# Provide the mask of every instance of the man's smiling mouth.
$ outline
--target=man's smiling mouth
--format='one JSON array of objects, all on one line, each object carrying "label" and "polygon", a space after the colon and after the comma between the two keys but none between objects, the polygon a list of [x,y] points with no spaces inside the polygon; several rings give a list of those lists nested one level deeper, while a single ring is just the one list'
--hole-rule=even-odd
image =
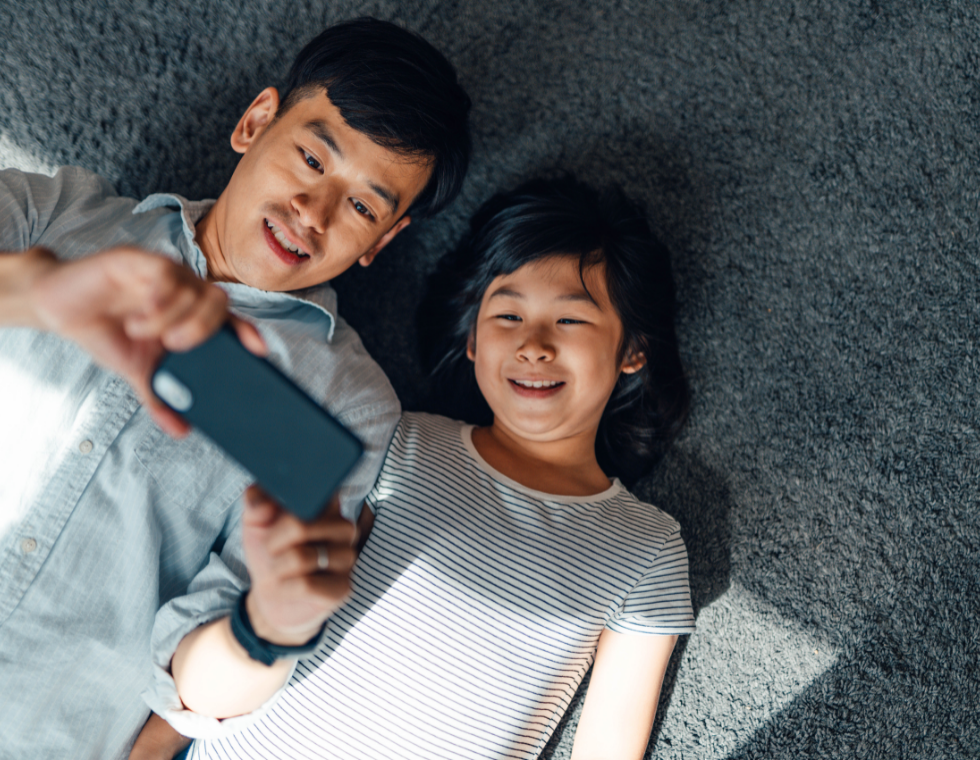
[{"label": "man's smiling mouth", "polygon": [[288,239],[280,228],[269,220],[265,219],[265,224],[279,244],[287,251],[301,258],[309,258],[309,254],[304,252],[299,247],[295,245]]}]

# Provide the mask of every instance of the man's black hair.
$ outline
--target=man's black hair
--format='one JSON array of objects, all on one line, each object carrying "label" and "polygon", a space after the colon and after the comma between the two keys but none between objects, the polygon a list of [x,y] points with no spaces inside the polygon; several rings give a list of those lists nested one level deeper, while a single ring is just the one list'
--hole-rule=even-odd
[{"label": "man's black hair", "polygon": [[420,217],[431,215],[448,205],[459,192],[467,169],[471,147],[468,120],[471,101],[458,82],[455,69],[439,51],[418,35],[389,22],[367,17],[332,25],[304,47],[293,63],[280,105],[279,116],[303,98],[323,89],[350,127],[366,135],[377,144],[403,154],[432,162],[432,174],[427,184],[411,204],[407,213]]},{"label": "man's black hair", "polygon": [[540,259],[555,256],[577,257],[581,272],[594,265],[603,266],[609,297],[625,329],[619,357],[642,350],[647,363],[634,374],[621,373],[603,413],[596,440],[596,457],[605,474],[618,477],[629,487],[661,458],[687,418],[690,398],[673,324],[675,299],[669,252],[654,236],[641,209],[616,189],[601,193],[570,178],[550,181],[532,180],[511,192],[495,195],[471,219],[470,230],[457,249],[440,259],[419,310],[418,327],[423,366],[432,379],[430,410],[480,425],[489,425],[494,418],[477,385],[473,364],[466,356],[467,341],[474,328],[483,296],[494,279]]}]

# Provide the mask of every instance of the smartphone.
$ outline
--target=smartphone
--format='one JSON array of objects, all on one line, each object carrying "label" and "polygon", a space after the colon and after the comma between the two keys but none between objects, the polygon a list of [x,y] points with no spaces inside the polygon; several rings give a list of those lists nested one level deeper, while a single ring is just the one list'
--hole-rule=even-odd
[{"label": "smartphone", "polygon": [[187,352],[167,354],[153,374],[152,389],[163,402],[206,435],[254,476],[257,482],[286,509],[307,522],[316,518],[327,505],[331,496],[361,456],[364,448],[358,439],[269,361],[252,354],[241,344],[231,326],[226,324],[212,338]]}]

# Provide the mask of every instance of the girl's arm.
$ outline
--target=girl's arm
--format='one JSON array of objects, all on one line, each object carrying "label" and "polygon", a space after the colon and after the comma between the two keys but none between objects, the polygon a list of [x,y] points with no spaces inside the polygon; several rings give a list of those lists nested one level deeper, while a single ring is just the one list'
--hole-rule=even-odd
[{"label": "girl's arm", "polygon": [[642,760],[649,741],[665,671],[677,639],[677,635],[623,634],[606,629],[600,636],[591,679],[574,741],[572,760],[596,760],[608,758],[619,760]]}]

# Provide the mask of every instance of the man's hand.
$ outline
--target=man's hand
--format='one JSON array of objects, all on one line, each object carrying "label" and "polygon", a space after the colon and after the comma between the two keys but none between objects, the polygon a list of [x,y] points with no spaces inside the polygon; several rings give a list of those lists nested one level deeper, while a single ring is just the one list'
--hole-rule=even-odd
[{"label": "man's hand", "polygon": [[[243,544],[252,584],[245,602],[251,625],[258,636],[277,645],[295,646],[307,643],[350,595],[350,574],[356,558],[354,546],[359,529],[341,517],[336,499],[326,513],[311,523],[304,523],[284,511],[255,485],[246,491],[243,521]],[[220,719],[249,713],[264,703],[281,687],[292,671],[292,662],[283,658],[268,666],[251,659],[232,633],[229,616],[201,625],[182,639],[172,659],[171,670],[181,699],[188,710]]]},{"label": "man's hand", "polygon": [[356,558],[357,527],[339,515],[339,504],[335,499],[323,515],[310,523],[304,523],[278,506],[256,485],[246,491],[243,521],[243,546],[252,584],[245,603],[250,621],[257,635],[275,644],[292,646],[304,644],[318,632],[322,625],[351,595],[350,574]]},{"label": "man's hand", "polygon": [[185,351],[204,341],[230,318],[244,345],[258,356],[267,353],[264,342],[253,326],[228,314],[227,296],[220,288],[197,277],[193,272],[167,258],[132,247],[118,247],[76,261],[60,262],[47,250],[37,247],[22,254],[25,274],[13,287],[22,290],[21,308],[3,320],[5,324],[18,324],[56,332],[85,348],[98,363],[120,374],[132,385],[156,422],[169,434],[180,437],[189,431],[189,425],[157,399],[149,386],[152,372],[166,351]]}]

